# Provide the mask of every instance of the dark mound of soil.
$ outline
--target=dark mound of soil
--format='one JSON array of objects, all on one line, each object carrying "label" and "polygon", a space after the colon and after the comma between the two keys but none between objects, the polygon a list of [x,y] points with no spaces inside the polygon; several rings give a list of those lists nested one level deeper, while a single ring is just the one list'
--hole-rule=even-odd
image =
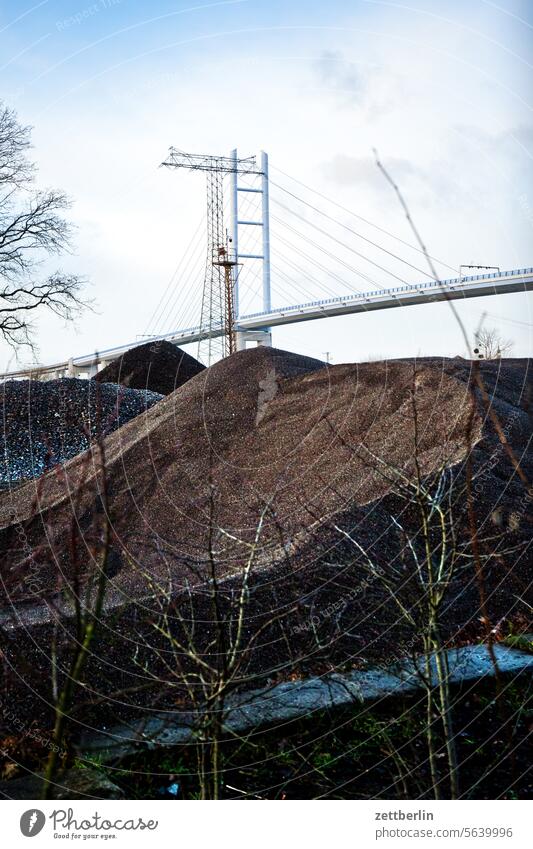
[{"label": "dark mound of soil", "polygon": [[[241,351],[198,374],[144,414],[105,438],[107,506],[101,510],[101,471],[86,460],[91,451],[66,463],[63,476],[45,475],[37,486],[26,484],[0,501],[0,570],[7,599],[0,620],[11,636],[7,652],[16,659],[22,651],[32,673],[23,673],[34,689],[12,679],[22,711],[35,712],[37,676],[46,692],[50,665],[48,655],[57,610],[67,613],[57,589],[83,584],[91,567],[85,551],[99,551],[107,515],[111,526],[107,563],[109,581],[103,627],[87,676],[99,695],[130,688],[135,694],[126,711],[179,703],[161,687],[136,701],[145,669],[155,674],[157,652],[169,653],[153,624],[166,604],[182,605],[187,620],[201,623],[198,638],[213,646],[211,600],[212,568],[230,601],[253,548],[255,570],[244,624],[252,633],[274,610],[281,617],[258,638],[249,663],[266,676],[313,672],[385,658],[397,645],[417,646],[399,618],[397,607],[378,579],[366,580],[364,550],[383,574],[403,575],[412,564],[406,539],[417,540],[419,513],[401,497],[402,481],[431,480],[435,495],[454,517],[450,544],[462,561],[443,614],[446,638],[456,644],[486,637],[471,542],[474,523],[487,603],[487,621],[503,632],[529,613],[532,570],[530,498],[515,466],[531,482],[533,471],[531,444],[531,372],[528,360],[479,364],[486,393],[470,390],[471,362],[430,359],[330,366],[272,348]],[[472,472],[473,511],[468,510],[465,477],[466,459]],[[100,705],[108,726],[109,704]],[[258,522],[263,524],[256,548]]]},{"label": "dark mound of soil", "polygon": [[160,340],[144,344],[131,349],[113,361],[97,374],[93,379],[101,383],[116,383],[135,389],[145,389],[165,395],[170,394],[205,368],[202,364],[175,345],[165,340]]},{"label": "dark mound of soil", "polygon": [[[117,561],[128,567],[119,569],[113,586],[129,593],[146,592],[144,574],[159,575],[170,569],[177,575],[197,578],[206,564],[212,497],[216,493],[216,526],[224,529],[223,557],[218,558],[222,572],[229,574],[242,560],[242,549],[253,539],[261,509],[270,504],[263,528],[261,552],[266,564],[279,556],[280,535],[290,543],[293,554],[309,541],[309,529],[330,515],[380,500],[390,489],[390,481],[360,451],[362,445],[397,468],[412,472],[414,436],[412,409],[413,364],[394,362],[325,366],[321,362],[270,348],[258,348],[236,353],[201,372],[145,414],[106,438],[106,469]],[[65,466],[69,486],[52,476],[40,481],[40,516],[33,516],[34,488],[20,488],[0,510],[4,552],[0,568],[16,579],[19,539],[13,524],[22,523],[26,537],[41,553],[32,566],[40,571],[42,588],[56,586],[57,551],[63,551],[73,520],[72,494],[83,480],[84,492],[77,505],[80,515],[92,514],[98,491],[97,475],[81,457]],[[429,474],[444,462],[459,463],[466,455],[470,397],[464,381],[448,375],[445,368],[417,363],[418,457],[422,473]],[[475,416],[472,439],[478,442],[482,431],[481,417]],[[43,514],[54,529],[54,538],[43,536]]]},{"label": "dark mound of soil", "polygon": [[127,388],[113,384],[96,384],[90,381],[72,378],[64,378],[43,382],[33,380],[9,381],[0,385],[0,407],[2,418],[0,441],[0,486],[5,487],[13,483],[38,477],[46,471],[86,450],[95,438],[107,435],[146,410],[162,398],[160,394]]}]

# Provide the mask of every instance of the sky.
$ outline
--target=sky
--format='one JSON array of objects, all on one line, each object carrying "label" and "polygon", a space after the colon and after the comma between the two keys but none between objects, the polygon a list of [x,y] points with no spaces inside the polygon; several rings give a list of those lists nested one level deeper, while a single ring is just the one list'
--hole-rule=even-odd
[{"label": "sky", "polygon": [[[124,0],[0,0],[0,99],[31,126],[39,186],[64,189],[74,202],[68,214],[76,229],[72,253],[54,264],[86,278],[85,294],[95,305],[72,325],[42,314],[37,322],[38,361],[46,363],[145,338],[148,333],[198,324],[204,265],[205,188],[202,174],[158,168],[171,144],[185,151],[223,155],[236,147],[243,157],[267,150],[272,167],[272,306],[393,285],[394,275],[413,283],[427,278],[428,270],[395,194],[375,164],[374,148],[400,188],[421,236],[444,277],[463,264],[478,263],[507,269],[533,266],[532,83],[533,4],[516,0],[506,2],[414,0],[410,3],[351,0],[234,0],[210,3]],[[466,354],[460,327],[448,304],[431,304],[275,328],[274,345],[337,362],[400,356]],[[514,356],[531,355],[533,304],[531,293],[458,301],[457,311],[471,340],[481,322],[514,341]],[[241,271],[241,312],[260,310],[258,269],[251,263]],[[11,350],[0,345],[3,368],[14,367]]]}]

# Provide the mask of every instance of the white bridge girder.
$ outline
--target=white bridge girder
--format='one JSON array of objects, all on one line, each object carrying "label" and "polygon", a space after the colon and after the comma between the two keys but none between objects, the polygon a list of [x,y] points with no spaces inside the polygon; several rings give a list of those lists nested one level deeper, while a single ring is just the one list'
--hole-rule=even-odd
[{"label": "white bridge girder", "polygon": [[[240,349],[249,341],[255,341],[259,344],[271,344],[270,333],[272,327],[338,316],[419,304],[528,291],[533,291],[533,267],[521,269],[442,281],[429,281],[420,284],[401,286],[390,289],[310,302],[239,317],[236,328]],[[20,378],[38,374],[51,377],[86,374],[90,375],[140,343],[136,341],[131,343],[88,355],[45,366],[37,365],[1,374],[0,379]],[[179,345],[194,343],[209,336],[209,328],[194,327],[173,331],[161,336],[153,337],[152,341],[164,339]],[[211,335],[222,336],[223,330],[211,329]]]}]

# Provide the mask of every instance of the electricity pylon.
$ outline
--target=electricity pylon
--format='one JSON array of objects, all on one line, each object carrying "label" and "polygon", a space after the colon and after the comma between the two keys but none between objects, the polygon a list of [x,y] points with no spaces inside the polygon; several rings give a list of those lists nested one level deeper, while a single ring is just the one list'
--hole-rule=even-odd
[{"label": "electricity pylon", "polygon": [[224,175],[229,174],[262,174],[257,167],[255,157],[242,158],[226,157],[185,153],[171,147],[163,166],[205,172],[207,185],[207,259],[203,290],[200,326],[206,335],[198,342],[198,358],[209,366],[215,358],[233,353],[236,347],[235,320],[236,316],[235,301],[235,286],[238,257],[224,226]]}]

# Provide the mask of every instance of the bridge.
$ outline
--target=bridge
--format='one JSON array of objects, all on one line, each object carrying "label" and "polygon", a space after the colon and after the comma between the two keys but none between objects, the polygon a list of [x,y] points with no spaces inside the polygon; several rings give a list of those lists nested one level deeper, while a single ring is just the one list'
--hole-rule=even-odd
[{"label": "bridge", "polygon": [[[328,197],[269,163],[267,154],[262,152],[258,163],[255,157],[239,158],[235,149],[228,157],[188,154],[171,147],[162,165],[178,174],[185,169],[207,174],[207,218],[201,220],[145,330],[143,341],[167,340],[178,345],[197,344],[200,358],[208,365],[214,357],[244,349],[248,342],[271,346],[273,328],[302,322],[422,304],[529,291],[533,290],[533,267],[502,271],[486,265],[460,266],[458,278],[456,267],[427,254],[418,237],[413,244]],[[46,365],[36,364],[0,374],[0,380],[34,377],[53,378],[68,376],[92,377],[98,370],[141,343],[138,336],[135,341]],[[226,229],[224,191],[229,188],[229,228]],[[464,269],[484,272],[464,276]],[[427,279],[428,260],[432,271],[431,279]],[[190,325],[198,317],[199,324]]]},{"label": "bridge", "polygon": [[[270,328],[302,322],[385,309],[477,297],[482,297],[528,291],[533,291],[533,267],[441,280],[431,280],[411,285],[405,285],[307,302],[241,316],[236,320],[237,342],[238,349],[243,349],[248,341],[260,344],[271,344]],[[21,369],[0,375],[0,379],[16,379],[39,375],[45,377],[81,376],[90,377],[110,362],[141,343],[137,341],[44,366],[35,366]],[[196,343],[211,336],[221,337],[224,332],[224,328],[195,326],[175,330],[151,337],[147,341],[155,342],[165,340],[180,345]]]}]

